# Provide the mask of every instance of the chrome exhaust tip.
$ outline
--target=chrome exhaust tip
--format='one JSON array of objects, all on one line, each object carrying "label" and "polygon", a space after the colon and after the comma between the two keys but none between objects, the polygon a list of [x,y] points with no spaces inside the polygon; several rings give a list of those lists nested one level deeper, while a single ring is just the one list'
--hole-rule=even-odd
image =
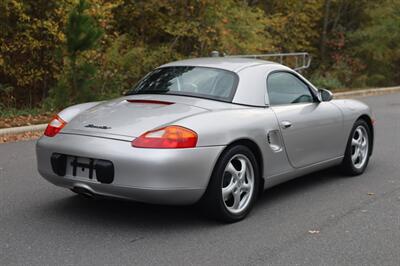
[{"label": "chrome exhaust tip", "polygon": [[96,198],[95,197],[94,193],[87,189],[82,187],[74,187],[70,190],[73,192],[86,198],[92,199]]}]

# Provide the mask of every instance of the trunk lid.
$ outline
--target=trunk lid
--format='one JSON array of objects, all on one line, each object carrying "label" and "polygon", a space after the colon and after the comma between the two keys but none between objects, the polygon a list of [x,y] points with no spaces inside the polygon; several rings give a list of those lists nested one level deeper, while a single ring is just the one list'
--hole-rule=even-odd
[{"label": "trunk lid", "polygon": [[209,112],[207,108],[193,105],[193,101],[184,100],[178,103],[176,97],[150,97],[147,95],[143,97],[135,97],[129,96],[117,99],[100,104],[81,113],[70,121],[62,131],[61,133],[78,134],[128,140],[130,140],[141,135],[146,132],[155,128],[170,124],[178,120],[204,112]]}]

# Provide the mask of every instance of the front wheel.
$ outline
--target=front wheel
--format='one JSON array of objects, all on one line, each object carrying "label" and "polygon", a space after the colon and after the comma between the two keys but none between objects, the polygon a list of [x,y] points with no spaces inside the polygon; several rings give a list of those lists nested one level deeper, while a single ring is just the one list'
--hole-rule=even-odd
[{"label": "front wheel", "polygon": [[362,174],[365,170],[368,164],[370,155],[371,134],[370,129],[367,123],[363,120],[358,120],[354,125],[352,130],[348,141],[344,159],[342,165],[342,167],[345,173],[353,176]]},{"label": "front wheel", "polygon": [[228,148],[220,157],[216,165],[214,170],[206,192],[203,198],[203,206],[204,210],[211,213],[217,218],[226,222],[235,222],[241,220],[249,213],[253,206],[258,192],[259,180],[259,169],[254,154],[245,146],[239,145]]}]

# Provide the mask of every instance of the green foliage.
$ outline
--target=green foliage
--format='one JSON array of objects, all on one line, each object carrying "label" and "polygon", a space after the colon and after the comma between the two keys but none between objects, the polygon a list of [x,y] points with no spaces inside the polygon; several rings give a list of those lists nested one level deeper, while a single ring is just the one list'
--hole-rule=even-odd
[{"label": "green foliage", "polygon": [[78,52],[82,52],[94,48],[97,42],[103,33],[102,29],[97,25],[97,23],[93,17],[85,13],[90,6],[90,4],[84,0],[80,0],[78,4],[73,8],[68,17],[68,20],[66,26],[66,33],[67,43],[66,43],[68,54],[71,58],[76,57]]},{"label": "green foliage", "polygon": [[399,47],[400,39],[400,1],[386,0],[367,11],[368,22],[350,35],[354,48],[355,55],[362,60],[366,67],[366,71],[368,74],[367,85],[372,86],[394,85],[400,81],[400,74],[399,70],[400,62],[400,51]]},{"label": "green foliage", "polygon": [[9,107],[5,107],[0,104],[0,118],[12,118],[18,116],[38,115],[40,115],[44,113],[44,112],[45,111],[40,108],[21,108]]},{"label": "green foliage", "polygon": [[208,56],[211,51],[216,49],[229,54],[265,52],[275,50],[265,29],[266,22],[262,10],[248,6],[245,2],[229,0],[214,1],[210,0],[194,1],[188,1],[186,6],[181,0],[176,6],[166,1],[150,0],[148,1],[123,1],[113,9],[113,16],[116,22],[113,26],[117,29],[120,35],[113,39],[108,49],[106,49],[99,65],[99,70],[96,77],[99,99],[117,95],[132,88],[138,80],[155,67],[167,62],[189,57]]},{"label": "green foliage", "polygon": [[264,9],[267,20],[267,30],[273,38],[272,42],[278,51],[288,52],[299,51],[307,51],[312,53],[316,52],[316,42],[320,36],[319,25],[323,15],[321,11],[323,1],[319,0],[308,0],[306,1],[290,0],[283,1],[279,0],[272,0],[270,1],[260,1],[265,3],[259,5]]},{"label": "green foliage", "polygon": [[45,103],[47,108],[58,108],[75,103],[114,97],[131,88],[142,76],[153,68],[169,61],[191,57],[208,56],[213,49],[229,54],[307,51],[313,55],[312,68],[307,72],[318,86],[331,89],[400,84],[400,48],[400,0],[357,1],[333,0],[263,0],[175,0],[75,0],[59,1],[37,0],[2,0],[0,4],[0,102],[1,108],[32,107]]},{"label": "green foliage", "polygon": [[13,97],[13,93],[15,89],[14,87],[7,84],[0,84],[0,96],[4,96],[0,98],[4,98],[5,99],[1,102],[0,103],[0,107],[5,108],[15,108],[16,104],[16,100],[14,96]]},{"label": "green foliage", "polygon": [[133,41],[126,35],[122,35],[115,40],[110,48],[106,50],[104,58],[96,77],[96,85],[98,96],[100,99],[118,96],[132,88],[144,75],[159,65],[174,60],[183,58],[178,54],[168,45],[162,45],[152,48],[144,46],[137,46],[133,45]]},{"label": "green foliage", "polygon": [[[97,99],[96,91],[93,88],[95,81],[94,77],[96,73],[96,67],[89,63],[83,62],[76,65],[73,72],[70,68],[65,68],[65,74],[61,76],[57,84],[49,91],[49,96],[46,100],[45,105],[46,109],[59,109],[67,106],[72,104],[93,101]],[[78,90],[74,91],[72,89],[72,81],[76,89]]]},{"label": "green foliage", "polygon": [[273,49],[269,36],[265,30],[266,21],[262,11],[257,8],[249,7],[245,1],[225,0],[178,1],[174,2],[153,0],[143,1],[132,1],[126,0],[114,9],[117,28],[121,34],[128,34],[135,43],[140,46],[145,44],[151,47],[162,45],[167,45],[183,56],[207,56],[213,50],[217,49],[229,53],[236,53],[266,51]]},{"label": "green foliage", "polygon": [[81,54],[95,47],[103,32],[92,16],[85,13],[90,6],[85,0],[79,0],[79,2],[70,12],[66,26],[66,53],[67,55],[64,75],[60,77],[57,85],[50,91],[50,98],[47,104],[53,107],[63,107],[71,104],[95,100],[96,99],[93,87],[94,81],[94,77],[96,73],[96,67],[85,59]]},{"label": "green foliage", "polygon": [[57,108],[58,107],[63,107],[70,102],[69,94],[67,93],[69,90],[69,84],[66,75],[61,75],[56,85],[49,90],[49,95],[44,102],[44,108],[48,110],[52,110]]},{"label": "green foliage", "polygon": [[[57,74],[60,70],[59,63],[56,58],[55,53],[63,39],[62,28],[64,13],[63,14],[64,3],[61,1],[33,0],[1,0],[0,6],[0,83],[6,83],[15,88],[11,95],[16,99],[16,104],[21,105],[33,105],[45,96],[49,86],[55,82]],[[0,95],[0,101],[7,101],[4,96]]]},{"label": "green foliage", "polygon": [[319,73],[317,73],[313,75],[310,80],[317,88],[322,88],[334,91],[335,90],[339,89],[344,87],[342,83],[333,75],[329,73],[323,75]]}]

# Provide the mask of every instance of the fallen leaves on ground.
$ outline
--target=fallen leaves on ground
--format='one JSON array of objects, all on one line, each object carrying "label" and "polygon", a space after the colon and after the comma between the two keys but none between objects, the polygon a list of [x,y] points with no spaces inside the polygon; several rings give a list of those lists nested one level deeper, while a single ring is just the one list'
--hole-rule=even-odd
[{"label": "fallen leaves on ground", "polygon": [[43,131],[37,131],[33,132],[28,132],[11,135],[0,136],[0,143],[15,142],[25,140],[33,140],[37,139],[41,136],[43,135]]},{"label": "fallen leaves on ground", "polygon": [[33,115],[24,115],[12,117],[0,117],[0,128],[7,128],[25,126],[40,124],[48,123],[54,115],[51,113],[43,113],[45,114]]}]

